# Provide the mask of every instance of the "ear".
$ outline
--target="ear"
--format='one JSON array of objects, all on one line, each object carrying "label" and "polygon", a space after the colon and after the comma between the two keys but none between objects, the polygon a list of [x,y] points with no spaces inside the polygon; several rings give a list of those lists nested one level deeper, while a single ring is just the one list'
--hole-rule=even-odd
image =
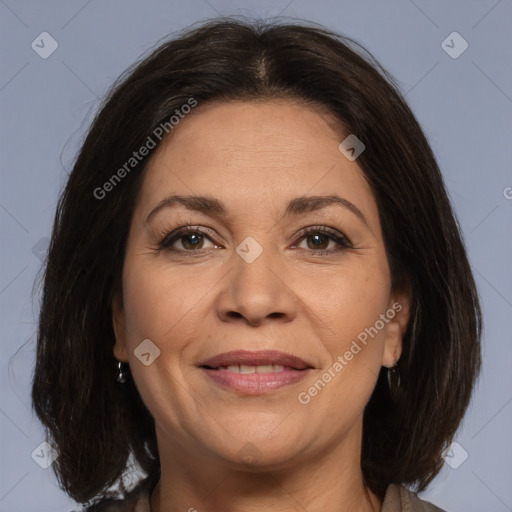
[{"label": "ear", "polygon": [[121,362],[128,362],[128,353],[126,339],[126,331],[125,326],[124,311],[121,294],[117,293],[114,297],[111,304],[112,310],[112,323],[115,336],[115,343],[113,349],[114,356]]},{"label": "ear", "polygon": [[398,292],[392,292],[390,298],[385,316],[389,319],[386,328],[382,365],[389,368],[393,367],[400,358],[402,351],[402,341],[410,318],[411,300],[410,288],[408,286],[405,290]]}]

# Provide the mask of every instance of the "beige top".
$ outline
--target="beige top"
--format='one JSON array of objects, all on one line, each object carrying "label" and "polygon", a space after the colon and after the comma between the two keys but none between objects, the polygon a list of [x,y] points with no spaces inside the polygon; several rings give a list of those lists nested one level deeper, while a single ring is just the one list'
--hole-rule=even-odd
[{"label": "beige top", "polygon": [[[387,488],[380,512],[445,512],[445,511],[429,502],[422,500],[416,495],[403,486],[392,484]],[[150,505],[150,500],[151,488],[150,490],[148,479],[143,479],[127,496],[125,500],[105,500],[81,512],[151,512]]]}]

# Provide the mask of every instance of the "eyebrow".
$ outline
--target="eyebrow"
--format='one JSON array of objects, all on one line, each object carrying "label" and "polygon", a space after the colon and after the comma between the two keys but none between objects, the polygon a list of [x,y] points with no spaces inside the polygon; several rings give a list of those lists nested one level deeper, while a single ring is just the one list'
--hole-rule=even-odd
[{"label": "eyebrow", "polygon": [[[332,205],[337,205],[350,211],[362,221],[370,231],[372,231],[366,218],[360,209],[355,205],[346,199],[335,194],[326,196],[301,196],[293,199],[287,204],[285,212],[285,217],[293,215],[299,215],[307,212],[316,211]],[[227,216],[227,210],[223,204],[217,199],[211,196],[185,195],[172,195],[160,201],[151,211],[146,218],[145,225],[162,209],[172,207],[178,204],[185,206],[188,210],[198,211],[207,214],[213,213],[222,216]]]}]

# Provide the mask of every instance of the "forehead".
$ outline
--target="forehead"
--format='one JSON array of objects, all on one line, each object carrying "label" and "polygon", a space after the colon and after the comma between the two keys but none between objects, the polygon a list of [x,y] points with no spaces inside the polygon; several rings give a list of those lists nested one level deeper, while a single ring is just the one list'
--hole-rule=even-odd
[{"label": "forehead", "polygon": [[291,101],[277,100],[270,102],[235,102],[200,105],[177,125],[156,151],[149,163],[141,192],[141,206],[146,209],[169,194],[191,194],[215,196],[239,214],[245,211],[261,210],[262,206],[277,210],[295,196],[339,194],[355,203],[371,217],[378,214],[372,191],[356,161],[349,161],[337,148],[346,135],[342,126],[325,109]]}]

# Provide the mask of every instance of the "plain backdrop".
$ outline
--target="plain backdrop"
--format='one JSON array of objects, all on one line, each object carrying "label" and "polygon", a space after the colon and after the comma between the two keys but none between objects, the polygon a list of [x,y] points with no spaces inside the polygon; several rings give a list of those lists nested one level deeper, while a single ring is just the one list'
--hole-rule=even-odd
[{"label": "plain backdrop", "polygon": [[512,249],[512,0],[431,0],[316,0],[247,1],[231,0],[144,1],[140,0],[1,0],[0,5],[1,60],[0,65],[0,141],[1,163],[0,221],[1,239],[0,292],[1,321],[0,480],[0,512],[67,512],[78,507],[58,487],[52,468],[45,469],[37,463],[45,433],[31,410],[30,390],[35,354],[37,303],[31,296],[33,283],[47,247],[58,195],[71,169],[75,154],[103,94],[118,75],[159,40],[196,22],[221,15],[239,15],[262,18],[283,16],[316,22],[359,41],[395,76],[434,149],[458,217],[481,296],[484,313],[484,368],[470,408],[456,439],[450,461],[422,496],[450,512],[502,512],[512,510],[512,279],[510,269]]}]

